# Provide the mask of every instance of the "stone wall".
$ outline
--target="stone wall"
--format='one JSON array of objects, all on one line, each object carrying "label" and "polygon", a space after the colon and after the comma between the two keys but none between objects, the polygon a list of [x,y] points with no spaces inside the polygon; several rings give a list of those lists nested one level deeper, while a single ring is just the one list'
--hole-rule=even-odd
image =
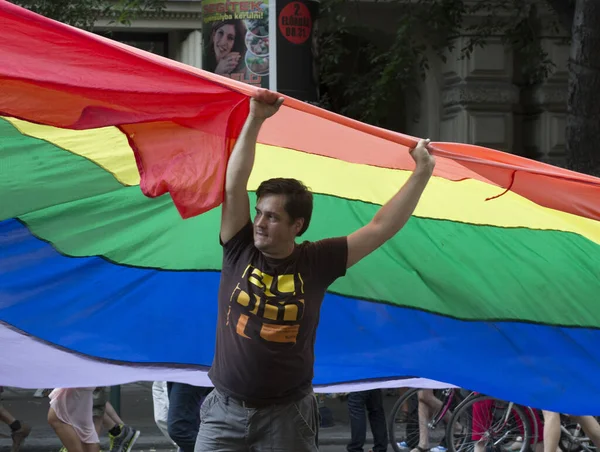
[{"label": "stone wall", "polygon": [[[524,86],[521,81],[519,62],[515,59],[512,52],[503,45],[500,39],[491,39],[485,47],[475,49],[469,60],[460,60],[456,52],[448,55],[446,63],[431,58],[431,68],[421,90],[421,102],[412,116],[418,119],[407,124],[407,133],[440,141],[455,141],[479,145],[518,154],[560,166],[565,164],[565,126],[567,91],[567,66],[569,45],[559,38],[544,38],[542,44],[556,66],[552,74],[544,83],[533,86]],[[461,38],[457,44],[458,49],[466,38]]]},{"label": "stone wall", "polygon": [[[485,146],[537,159],[557,165],[564,165],[564,144],[566,110],[568,45],[550,26],[552,13],[540,3],[539,16],[543,29],[542,46],[556,66],[551,76],[541,86],[524,86],[520,63],[511,50],[504,46],[500,38],[492,38],[484,48],[475,48],[469,60],[461,60],[459,49],[447,54],[445,64],[435,54],[429,57],[430,69],[419,91],[420,99],[416,105],[407,105],[408,120],[403,131],[414,136],[427,137],[439,141],[456,141]],[[394,38],[396,17],[403,12],[391,2],[363,1],[350,3],[347,12],[348,22],[378,30],[369,37],[384,42]],[[460,49],[468,41],[466,37],[457,39],[455,48]],[[468,18],[467,23],[480,19]]]},{"label": "stone wall", "polygon": [[559,39],[544,39],[543,45],[546,51],[556,65],[555,70],[545,83],[522,90],[521,100],[524,111],[522,119],[523,125],[523,155],[563,167],[565,163],[565,136],[566,118],[567,84],[568,76],[567,65],[569,54],[569,46]]}]

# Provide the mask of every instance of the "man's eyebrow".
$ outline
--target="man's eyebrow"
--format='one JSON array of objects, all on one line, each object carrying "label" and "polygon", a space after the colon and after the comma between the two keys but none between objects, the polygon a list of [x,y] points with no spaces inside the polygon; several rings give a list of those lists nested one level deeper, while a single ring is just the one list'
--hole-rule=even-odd
[{"label": "man's eyebrow", "polygon": [[262,213],[266,215],[272,215],[276,217],[279,217],[279,214],[276,212],[267,210],[263,211],[262,211],[257,207],[255,207],[256,212],[258,212]]}]

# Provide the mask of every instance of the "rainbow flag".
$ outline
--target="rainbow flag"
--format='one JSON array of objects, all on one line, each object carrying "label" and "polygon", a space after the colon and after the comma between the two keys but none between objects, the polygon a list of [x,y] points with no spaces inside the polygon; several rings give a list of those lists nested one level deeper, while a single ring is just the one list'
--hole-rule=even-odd
[{"label": "rainbow flag", "polygon": [[[72,28],[0,1],[0,239],[0,385],[32,388],[107,385],[136,381],[169,380],[210,386],[206,373],[213,357],[222,251],[217,238],[227,156],[248,112],[248,100],[254,88]],[[600,180],[505,153],[466,144],[433,143],[438,164],[422,200],[406,227],[393,239],[351,269],[330,287],[323,305],[317,339],[314,385],[319,393],[400,386],[463,387],[528,405],[572,413],[599,414],[600,386]],[[262,180],[272,177],[296,177],[315,192],[315,210],[306,240],[349,234],[366,223],[408,178],[414,166],[407,151],[417,139],[366,125],[287,97],[279,113],[266,122],[259,138],[256,164],[248,188],[251,194]]]}]

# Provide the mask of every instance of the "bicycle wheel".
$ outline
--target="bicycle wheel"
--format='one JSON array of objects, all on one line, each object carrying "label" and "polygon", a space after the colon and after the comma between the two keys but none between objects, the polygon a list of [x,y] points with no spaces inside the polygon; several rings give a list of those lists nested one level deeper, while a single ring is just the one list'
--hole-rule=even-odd
[{"label": "bicycle wheel", "polygon": [[456,410],[449,422],[446,430],[447,446],[450,452],[525,452],[532,439],[532,428],[523,408],[517,405],[499,400],[488,396],[480,395],[469,400]]},{"label": "bicycle wheel", "polygon": [[[406,452],[416,447],[419,443],[419,432],[418,397],[419,389],[411,389],[398,399],[392,409],[388,421],[388,431],[390,443],[394,452]],[[432,413],[431,418],[424,420],[428,433],[428,437],[432,444],[437,444],[444,439],[445,431],[442,427],[436,428],[431,426],[433,420],[439,413]],[[446,404],[446,399],[442,397],[442,403]]]},{"label": "bicycle wheel", "polygon": [[405,448],[401,447],[400,443],[406,443],[409,449],[417,446],[419,438],[418,419],[418,389],[410,389],[403,395],[398,398],[391,411],[388,421],[388,433],[391,446],[395,452],[405,452]]},{"label": "bicycle wheel", "polygon": [[543,431],[543,423],[542,418],[543,416],[541,411],[530,407],[524,407],[525,413],[529,422],[531,429],[531,438],[530,442],[532,446],[531,449],[533,450],[535,445],[539,442],[540,433],[539,429],[542,428]]}]

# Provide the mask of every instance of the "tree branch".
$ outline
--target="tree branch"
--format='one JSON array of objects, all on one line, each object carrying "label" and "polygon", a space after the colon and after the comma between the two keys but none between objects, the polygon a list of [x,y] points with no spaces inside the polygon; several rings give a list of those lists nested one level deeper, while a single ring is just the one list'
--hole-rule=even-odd
[{"label": "tree branch", "polygon": [[575,7],[574,1],[570,0],[546,0],[546,3],[555,11],[559,18],[560,23],[561,23],[567,32],[571,33],[573,22],[574,17]]}]

